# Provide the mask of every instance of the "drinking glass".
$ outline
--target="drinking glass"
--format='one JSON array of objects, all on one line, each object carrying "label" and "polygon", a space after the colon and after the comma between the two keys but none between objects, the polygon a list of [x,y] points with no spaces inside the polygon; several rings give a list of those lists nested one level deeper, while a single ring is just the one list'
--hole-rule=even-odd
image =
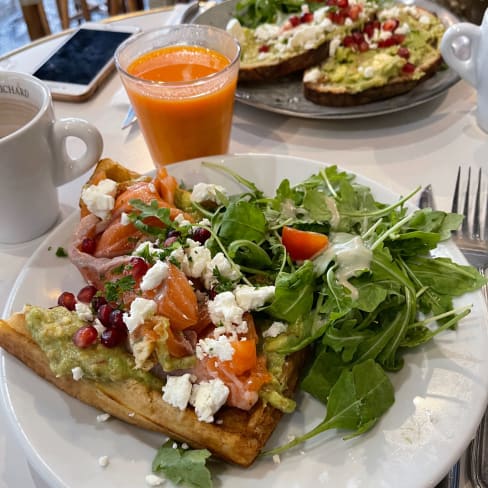
[{"label": "drinking glass", "polygon": [[[198,25],[177,25],[164,27],[141,33],[123,43],[116,52],[115,57],[116,65],[122,81],[138,119],[142,133],[156,167],[160,167],[178,161],[204,156],[223,154],[228,151],[232,121],[235,91],[238,76],[240,48],[238,42],[224,30],[212,26]],[[151,73],[137,73],[137,63],[145,63],[149,58],[151,66],[156,69],[168,62],[161,53],[177,46],[189,46],[196,49],[192,57],[191,64],[206,63],[201,59],[208,58],[201,53],[207,51],[219,53],[225,57],[225,66],[219,68],[214,72],[194,79],[159,81]],[[175,54],[175,64],[188,62],[187,60],[180,61]]]}]

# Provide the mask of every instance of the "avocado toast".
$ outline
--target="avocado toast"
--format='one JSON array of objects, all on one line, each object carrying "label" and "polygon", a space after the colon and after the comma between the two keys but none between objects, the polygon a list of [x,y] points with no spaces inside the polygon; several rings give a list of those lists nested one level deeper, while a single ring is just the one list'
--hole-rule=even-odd
[{"label": "avocado toast", "polygon": [[355,30],[352,34],[337,40],[337,44],[330,57],[319,66],[308,69],[303,76],[305,97],[314,103],[333,106],[354,106],[388,98],[408,91],[431,76],[440,68],[442,60],[439,50],[439,46],[445,27],[435,15],[419,7],[397,5],[378,11],[375,19],[366,23],[361,30]]},{"label": "avocado toast", "polygon": [[250,21],[246,11],[253,3],[246,7],[245,2],[237,5],[237,15],[227,24],[227,30],[237,38],[241,46],[239,81],[267,81],[301,71],[320,62],[329,56],[330,43],[335,37],[348,35],[353,30],[358,28],[372,16],[376,8],[376,1],[360,0],[344,8],[336,7],[332,9],[321,2],[292,2],[275,5],[271,15],[267,16],[263,22]]},{"label": "avocado toast", "polygon": [[417,6],[408,6],[388,1],[328,0],[324,2],[290,2],[286,3],[270,2],[275,14],[259,15],[258,0],[243,0],[236,5],[233,18],[226,26],[242,45],[240,80],[257,82],[246,87],[251,90],[261,82],[272,81],[292,73],[302,74],[303,96],[313,103],[338,107],[359,105],[405,93],[437,72],[443,66],[439,46],[445,27],[435,14]]}]

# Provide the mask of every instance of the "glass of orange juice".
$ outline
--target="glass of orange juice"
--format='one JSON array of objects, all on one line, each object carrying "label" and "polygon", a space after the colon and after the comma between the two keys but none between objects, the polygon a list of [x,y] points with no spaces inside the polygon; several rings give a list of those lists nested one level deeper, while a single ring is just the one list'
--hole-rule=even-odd
[{"label": "glass of orange juice", "polygon": [[168,26],[141,33],[123,43],[115,53],[115,62],[124,86],[138,119],[141,130],[156,167],[187,159],[227,153],[229,145],[235,92],[238,77],[240,48],[238,42],[228,33],[213,26],[187,24],[175,26]]}]

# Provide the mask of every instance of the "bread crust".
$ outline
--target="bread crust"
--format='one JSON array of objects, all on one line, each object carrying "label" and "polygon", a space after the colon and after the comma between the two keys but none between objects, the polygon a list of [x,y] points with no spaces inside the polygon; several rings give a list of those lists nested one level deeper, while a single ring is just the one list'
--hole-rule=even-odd
[{"label": "bread crust", "polygon": [[[69,395],[81,401],[130,424],[153,431],[162,433],[177,441],[188,443],[192,448],[206,448],[216,456],[226,461],[247,467],[254,461],[282,417],[282,412],[260,400],[249,412],[230,407],[223,407],[216,415],[217,423],[207,423],[198,421],[193,409],[189,408],[182,411],[163,401],[161,391],[152,390],[135,380],[102,383],[82,378],[77,381],[70,377],[58,377],[51,371],[46,355],[31,337],[27,329],[24,314],[16,313],[7,320],[0,320],[0,346],[21,361],[34,372]],[[298,373],[303,360],[303,353],[293,354],[286,362],[284,374],[287,379],[288,395],[295,389],[298,379]]]},{"label": "bread crust", "polygon": [[346,89],[340,90],[327,84],[306,82],[303,83],[304,97],[316,104],[337,107],[345,107],[356,106],[386,99],[409,92],[418,85],[433,76],[439,69],[443,62],[440,54],[436,59],[426,65],[420,67],[425,73],[420,79],[413,79],[406,76],[394,78],[384,85],[370,88],[359,92],[354,93],[346,91]]},{"label": "bread crust", "polygon": [[329,56],[329,48],[330,42],[327,40],[316,48],[308,50],[287,59],[268,64],[241,64],[239,72],[239,82],[261,82],[270,81],[297,72],[302,71],[321,62]]}]

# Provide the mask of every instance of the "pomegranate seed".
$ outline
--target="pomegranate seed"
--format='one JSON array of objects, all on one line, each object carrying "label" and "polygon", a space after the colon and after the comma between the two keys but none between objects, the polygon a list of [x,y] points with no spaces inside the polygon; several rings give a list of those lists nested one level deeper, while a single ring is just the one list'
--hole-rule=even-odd
[{"label": "pomegranate seed", "polygon": [[349,5],[348,0],[337,0],[337,6],[340,8],[347,8]]},{"label": "pomegranate seed", "polygon": [[108,328],[102,332],[101,337],[101,342],[105,347],[110,348],[115,347],[120,344],[126,339],[127,333],[123,329],[117,328]]},{"label": "pomegranate seed", "polygon": [[139,257],[134,257],[130,259],[130,265],[132,268],[132,275],[135,280],[138,280],[142,278],[146,273],[148,269],[148,265],[145,260]]},{"label": "pomegranate seed", "polygon": [[301,23],[309,23],[313,21],[313,13],[311,12],[306,12],[301,15],[300,20]]},{"label": "pomegranate seed", "polygon": [[123,319],[123,314],[122,310],[118,309],[114,309],[110,314],[109,321],[109,327],[118,328],[120,328],[126,331],[127,331],[127,328],[125,323]]},{"label": "pomegranate seed", "polygon": [[361,42],[364,40],[364,34],[357,30],[354,30],[351,34],[355,42],[359,44]]},{"label": "pomegranate seed", "polygon": [[166,238],[163,244],[163,247],[167,247],[171,246],[174,242],[178,241],[178,237],[174,236],[173,236]]},{"label": "pomegranate seed", "polygon": [[103,304],[98,308],[97,312],[97,316],[101,323],[107,328],[110,324],[110,316],[114,309],[108,304]]},{"label": "pomegranate seed", "polygon": [[269,48],[270,49],[268,45],[261,45],[258,49],[258,51],[264,53],[269,52]]},{"label": "pomegranate seed", "polygon": [[414,64],[407,62],[402,68],[402,72],[406,74],[410,74],[414,72],[416,68]]},{"label": "pomegranate seed", "polygon": [[326,5],[329,6],[337,6],[337,0],[327,0]]},{"label": "pomegranate seed", "polygon": [[77,300],[80,302],[86,303],[90,303],[97,292],[98,291],[96,287],[92,285],[87,285],[80,290],[77,295]]},{"label": "pomegranate seed", "polygon": [[409,49],[403,46],[399,48],[397,52],[397,55],[405,59],[409,59],[410,55]]},{"label": "pomegranate seed", "polygon": [[68,292],[64,292],[59,295],[57,303],[59,305],[64,307],[70,311],[75,311],[76,299],[73,293]]},{"label": "pomegranate seed", "polygon": [[364,25],[363,32],[370,38],[372,38],[374,34],[375,27],[373,22],[369,21]]},{"label": "pomegranate seed", "polygon": [[95,295],[92,300],[91,302],[92,308],[93,306],[94,311],[98,311],[98,310],[102,305],[107,304],[107,300],[102,296]]},{"label": "pomegranate seed", "polygon": [[290,24],[294,27],[297,27],[300,23],[300,18],[298,16],[294,15],[295,16],[291,16],[289,19]]},{"label": "pomegranate seed", "polygon": [[177,230],[173,229],[169,230],[166,236],[167,238],[174,237],[178,238],[181,237],[181,232]]},{"label": "pomegranate seed", "polygon": [[86,348],[92,345],[96,340],[98,336],[98,333],[95,327],[91,325],[87,325],[78,329],[74,334],[72,340],[75,345],[80,348]]},{"label": "pomegranate seed", "polygon": [[382,30],[392,32],[398,27],[399,21],[395,19],[388,19],[383,23],[382,28]]},{"label": "pomegranate seed", "polygon": [[81,243],[80,247],[80,251],[88,254],[92,255],[95,253],[96,247],[96,242],[94,239],[90,238],[84,238]]},{"label": "pomegranate seed", "polygon": [[356,46],[356,42],[353,36],[352,35],[348,35],[344,37],[342,44],[345,47],[354,47]]},{"label": "pomegranate seed", "polygon": [[191,238],[195,241],[200,242],[198,243],[204,244],[211,236],[211,235],[210,231],[202,227],[197,227],[192,230],[192,234]]},{"label": "pomegranate seed", "polygon": [[345,21],[345,16],[343,13],[339,12],[330,12],[328,15],[329,19],[334,23],[338,25],[343,25]]},{"label": "pomegranate seed", "polygon": [[391,47],[392,46],[396,44],[397,44],[393,35],[389,37],[390,38],[379,40],[378,43],[378,47],[383,48]]},{"label": "pomegranate seed", "polygon": [[360,52],[365,52],[369,50],[369,45],[366,41],[362,41],[359,45],[358,47]]}]

